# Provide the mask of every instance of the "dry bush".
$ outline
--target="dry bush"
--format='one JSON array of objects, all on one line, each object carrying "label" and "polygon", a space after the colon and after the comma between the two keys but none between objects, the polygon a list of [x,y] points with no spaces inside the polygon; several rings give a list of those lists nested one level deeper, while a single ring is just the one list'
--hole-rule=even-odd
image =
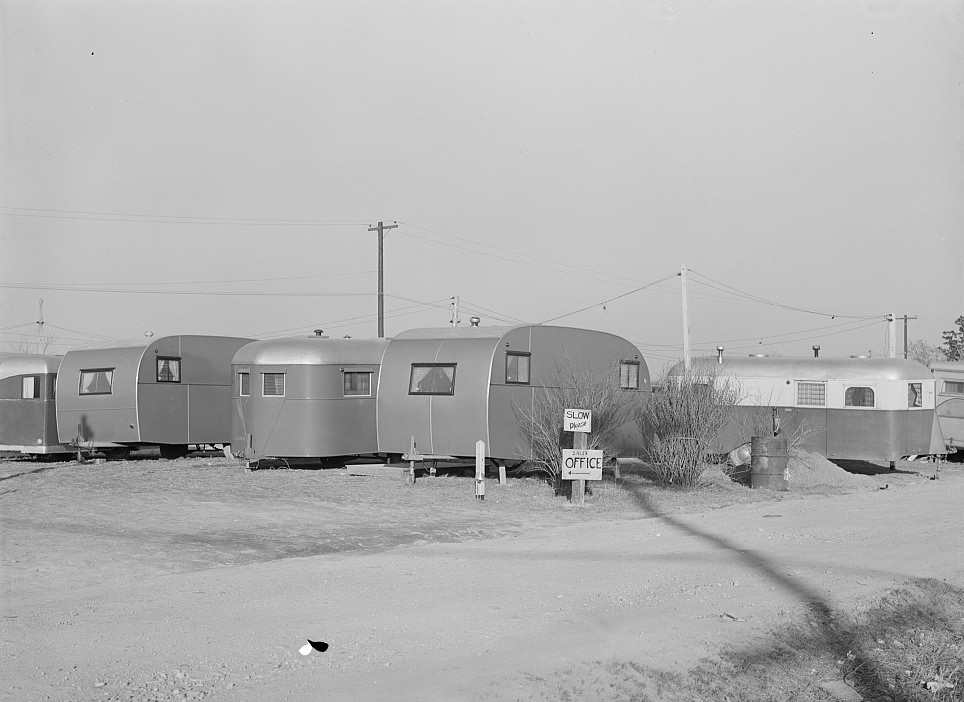
[{"label": "dry bush", "polygon": [[661,483],[682,487],[698,487],[705,484],[704,473],[708,466],[707,461],[715,440],[734,415],[734,409],[740,398],[740,390],[737,384],[728,377],[720,375],[713,369],[691,367],[683,371],[682,375],[665,379],[640,412],[638,416],[644,435],[653,435],[649,452],[654,472]]},{"label": "dry bush", "polygon": [[515,406],[514,410],[519,423],[521,433],[530,448],[531,456],[527,468],[544,475],[549,483],[558,491],[561,485],[562,449],[572,448],[573,434],[562,430],[564,410],[571,407],[592,411],[592,432],[587,435],[587,449],[602,449],[607,456],[616,456],[618,434],[637,410],[635,405],[642,402],[642,395],[621,390],[618,363],[602,372],[594,372],[587,366],[567,362],[559,368],[547,387],[538,389],[532,409]]},{"label": "dry bush", "polygon": [[746,414],[741,417],[739,424],[739,431],[741,439],[744,443],[749,443],[752,437],[770,437],[781,436],[785,438],[787,443],[788,454],[803,451],[808,439],[819,430],[809,418],[805,418],[801,423],[796,426],[788,428],[780,419],[777,408],[768,400],[760,400],[752,406]]}]

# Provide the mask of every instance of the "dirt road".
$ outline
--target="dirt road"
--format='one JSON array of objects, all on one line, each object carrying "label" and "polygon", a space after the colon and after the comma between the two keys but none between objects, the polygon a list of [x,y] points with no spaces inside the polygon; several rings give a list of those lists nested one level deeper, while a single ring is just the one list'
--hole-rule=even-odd
[{"label": "dirt road", "polygon": [[[0,485],[3,514],[3,628],[0,700],[556,700],[560,683],[589,699],[611,699],[593,675],[608,659],[633,660],[649,666],[680,670],[727,642],[751,643],[779,623],[808,610],[818,627],[910,577],[933,577],[964,586],[964,476],[959,466],[945,471],[939,481],[909,472],[853,493],[831,496],[772,495],[772,500],[695,513],[658,507],[643,489],[633,492],[633,510],[613,515],[551,504],[514,516],[535,487],[512,481],[505,487],[490,483],[485,504],[470,498],[440,504],[418,496],[402,510],[413,493],[394,484],[373,492],[358,484],[359,503],[336,506],[323,500],[336,479],[280,471],[254,479],[235,476],[216,501],[203,491],[224,466],[174,482],[169,494],[143,488],[147,474],[112,472],[108,486],[86,468],[57,468],[36,474],[10,464]],[[329,651],[298,654],[307,639],[327,641]],[[325,549],[331,538],[347,543],[357,535],[356,549]],[[174,480],[175,470],[157,463],[155,480]],[[474,530],[480,541],[456,541],[460,529]]]}]

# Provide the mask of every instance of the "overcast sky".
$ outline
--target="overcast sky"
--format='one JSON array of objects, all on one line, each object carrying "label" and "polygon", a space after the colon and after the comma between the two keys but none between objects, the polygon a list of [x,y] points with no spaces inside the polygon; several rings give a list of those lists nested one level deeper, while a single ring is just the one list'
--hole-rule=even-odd
[{"label": "overcast sky", "polygon": [[812,343],[834,356],[885,351],[886,314],[911,315],[910,336],[936,343],[964,310],[964,152],[961,117],[964,92],[964,4],[954,0],[797,0],[611,1],[518,0],[104,1],[0,0],[0,244],[0,349],[36,337],[40,298],[54,351],[102,340],[200,332],[260,338],[311,333],[376,336],[377,235],[367,229],[379,221],[399,224],[385,235],[386,333],[449,324],[456,295],[463,323],[548,322],[611,331],[639,345],[656,369],[682,354],[680,267],[686,264],[693,351],[725,346],[729,353],[809,354]]}]

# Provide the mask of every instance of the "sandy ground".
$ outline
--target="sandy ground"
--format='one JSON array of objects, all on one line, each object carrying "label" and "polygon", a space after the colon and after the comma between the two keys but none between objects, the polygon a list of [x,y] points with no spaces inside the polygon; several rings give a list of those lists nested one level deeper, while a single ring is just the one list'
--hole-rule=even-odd
[{"label": "sandy ground", "polygon": [[[680,672],[724,645],[755,645],[765,632],[809,611],[830,621],[911,577],[933,577],[964,586],[964,467],[952,463],[934,481],[932,464],[901,464],[899,472],[840,478],[835,490],[811,491],[799,480],[789,493],[743,490],[717,494],[718,510],[709,502],[661,499],[641,481],[599,485],[585,508],[573,507],[535,480],[488,481],[485,502],[476,501],[471,479],[434,478],[406,487],[398,479],[349,477],[343,470],[280,470],[249,472],[225,458],[199,458],[99,464],[0,462],[2,601],[0,700],[555,700],[567,689],[575,699],[619,699],[596,674],[607,661],[624,660]],[[328,652],[298,653],[307,639],[329,642]]]}]

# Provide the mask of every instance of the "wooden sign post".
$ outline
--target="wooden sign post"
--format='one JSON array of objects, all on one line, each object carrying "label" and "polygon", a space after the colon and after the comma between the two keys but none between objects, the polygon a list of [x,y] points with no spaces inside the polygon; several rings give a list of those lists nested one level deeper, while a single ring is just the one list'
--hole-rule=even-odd
[{"label": "wooden sign post", "polygon": [[585,487],[585,480],[602,480],[603,450],[588,450],[588,435],[591,431],[592,414],[590,410],[566,409],[564,415],[564,431],[574,432],[573,449],[563,449],[562,479],[573,480],[571,501],[580,506],[584,505]]},{"label": "wooden sign post", "polygon": [[485,446],[484,441],[480,440],[476,442],[476,460],[475,464],[476,474],[476,498],[484,502],[485,496],[484,466],[485,456]]}]

